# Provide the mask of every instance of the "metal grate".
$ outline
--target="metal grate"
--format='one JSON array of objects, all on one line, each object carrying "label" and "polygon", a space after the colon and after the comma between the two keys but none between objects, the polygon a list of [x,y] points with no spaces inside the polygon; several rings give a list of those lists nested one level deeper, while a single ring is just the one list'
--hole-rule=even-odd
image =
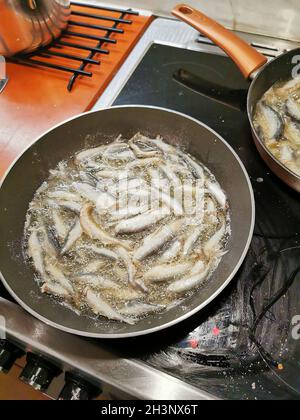
[{"label": "metal grate", "polygon": [[[104,48],[104,44],[117,44],[118,40],[111,38],[112,34],[124,34],[124,29],[119,28],[119,24],[126,25],[130,25],[134,22],[130,18],[130,16],[137,16],[140,14],[130,9],[126,10],[115,8],[105,7],[81,3],[71,3],[71,6],[87,9],[91,9],[91,14],[85,11],[71,10],[71,18],[68,26],[59,39],[55,40],[49,45],[38,50],[33,53],[25,55],[19,55],[11,59],[11,61],[26,65],[30,65],[54,69],[72,74],[68,83],[67,89],[71,91],[78,76],[92,77],[93,73],[86,70],[86,65],[100,65],[101,61],[95,57],[97,53],[107,55],[110,53],[109,49]],[[63,47],[70,47],[87,53],[87,56],[73,54],[62,52]],[[84,28],[102,31],[102,36],[87,33],[77,32],[75,28]],[[85,45],[78,43],[78,39],[84,39],[97,41],[95,46]],[[119,17],[113,17],[102,14],[96,14],[93,10],[119,13]],[[54,58],[62,58],[70,60],[70,65],[62,65],[54,61]],[[88,19],[96,19],[107,22],[107,25],[98,25],[89,23]],[[72,16],[86,18],[87,21],[72,20]],[[47,58],[49,61],[40,60],[39,58]],[[74,63],[81,62],[77,68]]]},{"label": "metal grate", "polygon": [[[279,55],[283,53],[284,51],[277,47],[271,46],[273,45],[268,45],[255,42],[249,42],[251,46],[257,49],[257,50],[268,58],[275,58]],[[196,42],[200,44],[208,45],[212,46],[216,46],[216,44],[205,36],[204,34],[200,34],[197,38]]]}]

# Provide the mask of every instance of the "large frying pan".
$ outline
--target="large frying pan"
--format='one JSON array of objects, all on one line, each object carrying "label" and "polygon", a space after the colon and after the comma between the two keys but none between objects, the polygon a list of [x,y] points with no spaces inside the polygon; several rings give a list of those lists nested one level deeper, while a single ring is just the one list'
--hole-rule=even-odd
[{"label": "large frying pan", "polygon": [[259,135],[254,125],[253,120],[255,109],[258,102],[274,83],[281,81],[287,81],[291,79],[296,66],[295,58],[300,56],[300,49],[296,49],[284,54],[267,64],[267,58],[261,54],[236,35],[199,11],[185,4],[174,7],[173,14],[180,19],[192,26],[210,39],[230,56],[247,79],[253,79],[248,95],[247,106],[249,119],[255,143],[260,154],[266,163],[270,168],[280,179],[298,192],[300,192],[300,177],[290,170],[279,161],[274,156],[268,149]]},{"label": "large frying pan", "polygon": [[[242,263],[249,247],[253,233],[255,208],[252,188],[244,166],[234,151],[219,135],[203,124],[179,113],[157,108],[133,106],[112,108],[85,114],[58,126],[41,137],[18,158],[6,175],[0,187],[0,221],[1,243],[0,251],[1,277],[4,284],[16,301],[34,316],[47,323],[62,330],[84,336],[102,338],[117,338],[141,335],[160,330],[175,324],[187,318],[201,309],[218,296],[234,277]],[[55,302],[47,296],[42,295],[34,279],[34,273],[31,267],[25,264],[23,256],[22,241],[26,212],[36,190],[48,176],[48,171],[60,162],[86,147],[92,147],[114,139],[121,133],[125,138],[129,138],[139,131],[146,135],[153,136],[162,135],[169,143],[180,144],[206,164],[216,176],[227,193],[230,203],[232,222],[232,234],[228,253],[211,279],[201,290],[186,301],[184,305],[172,309],[165,313],[153,316],[140,322],[135,327],[107,320],[93,320],[84,316],[79,316]]]}]

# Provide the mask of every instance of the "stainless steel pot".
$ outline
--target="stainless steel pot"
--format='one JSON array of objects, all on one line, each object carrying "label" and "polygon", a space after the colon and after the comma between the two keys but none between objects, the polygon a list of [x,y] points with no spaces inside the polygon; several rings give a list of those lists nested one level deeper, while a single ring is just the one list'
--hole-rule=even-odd
[{"label": "stainless steel pot", "polygon": [[69,0],[0,0],[0,55],[7,57],[13,56],[18,53],[26,53],[31,52],[40,47],[48,44],[54,39],[60,36],[62,31],[67,27],[70,14],[70,4]]},{"label": "stainless steel pot", "polygon": [[[0,230],[1,234],[0,259],[0,279],[18,303],[33,315],[48,324],[65,331],[83,336],[99,338],[116,338],[137,336],[151,333],[172,326],[186,319],[205,307],[217,297],[232,280],[240,267],[247,253],[253,235],[255,212],[253,192],[249,178],[243,165],[236,153],[217,133],[197,120],[176,112],[158,108],[137,106],[127,106],[106,109],[81,115],[58,126],[41,137],[18,158],[0,185]],[[171,144],[180,144],[194,156],[198,158],[214,173],[226,192],[230,203],[232,236],[228,247],[229,251],[210,280],[200,290],[185,301],[183,305],[177,306],[162,314],[153,315],[132,326],[104,319],[94,320],[85,316],[80,316],[41,293],[39,287],[34,279],[34,271],[24,260],[22,243],[26,213],[30,202],[36,190],[48,176],[49,170],[55,167],[62,160],[66,159],[85,147],[94,147],[109,140],[113,141],[121,134],[128,139],[138,132],[155,138],[159,134]]]}]

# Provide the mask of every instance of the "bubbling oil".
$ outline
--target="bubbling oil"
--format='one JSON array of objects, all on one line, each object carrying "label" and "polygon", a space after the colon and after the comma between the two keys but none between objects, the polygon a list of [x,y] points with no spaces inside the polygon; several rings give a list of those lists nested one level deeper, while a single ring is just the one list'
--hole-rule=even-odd
[{"label": "bubbling oil", "polygon": [[[118,139],[113,143],[105,146],[95,158],[91,149],[91,157],[80,162],[77,155],[59,163],[36,193],[28,209],[24,242],[26,258],[35,270],[39,284],[52,284],[66,287],[61,281],[62,274],[74,290],[66,295],[53,297],[82,313],[93,315],[86,299],[87,288],[91,289],[117,312],[135,302],[158,306],[158,311],[166,310],[177,302],[181,302],[207,281],[220,262],[230,235],[230,212],[228,202],[224,205],[220,202],[220,193],[225,195],[213,174],[203,165],[194,158],[184,153],[178,148],[165,144],[169,149],[169,153],[159,147],[154,139],[147,145],[147,138],[141,136],[141,141],[135,141],[144,157],[137,156],[128,141]],[[165,281],[154,282],[146,278],[146,273],[154,267],[161,265],[161,260],[175,240],[180,244],[180,251],[163,265],[171,269],[174,265],[189,262],[194,266],[202,259],[205,267],[209,267],[209,274],[205,280],[194,289],[172,294],[167,288],[173,283],[191,275],[188,270],[185,275],[180,276],[174,275]],[[197,188],[201,188],[201,213],[185,214],[183,205],[183,213],[178,215],[172,207],[158,223],[147,226],[147,214],[151,214],[151,193],[155,175],[157,175],[156,186],[163,181],[163,194],[170,193],[168,204],[175,202],[179,187],[185,192],[185,183],[192,193],[189,199],[190,207],[195,208]],[[122,258],[108,258],[95,252],[95,246],[118,254],[118,247],[92,238],[84,229],[66,253],[61,252],[72,235],[72,231],[82,216],[82,208],[87,204],[93,204],[92,218],[94,223],[104,231],[109,237],[116,238],[122,243],[130,242],[131,248],[127,252],[129,263]],[[129,208],[148,206],[145,218],[145,227],[136,232],[116,233],[116,225],[126,219],[130,221],[139,215],[121,215],[117,218],[113,217],[121,210],[120,197],[125,191]],[[174,220],[185,220],[181,228],[168,240],[140,261],[134,258],[135,253],[145,242],[161,232],[164,227],[168,227]],[[224,223],[226,224],[225,234],[218,240],[210,254],[206,255],[203,249]],[[183,255],[183,248],[190,235],[200,226],[201,232],[187,255]],[[189,156],[203,173],[203,179],[199,180],[195,174],[195,168],[189,166],[183,156]],[[40,250],[30,249],[29,239],[33,232],[37,232]],[[117,287],[97,286],[96,282],[90,282],[90,278],[95,279],[101,278],[112,283]],[[129,281],[129,269],[134,271],[134,279],[137,285],[143,283],[144,291]],[[42,258],[44,269],[42,274],[38,271],[35,263],[38,257]],[[159,209],[168,207],[160,194],[156,201]],[[126,189],[126,182],[130,185],[134,180],[138,181],[139,188]],[[61,274],[55,277],[49,267],[57,268]],[[103,204],[104,198],[114,204],[105,208]],[[219,195],[212,193],[208,186],[213,184]],[[170,168],[173,178],[165,171],[160,168]],[[153,158],[146,157],[150,154],[156,154]]]}]

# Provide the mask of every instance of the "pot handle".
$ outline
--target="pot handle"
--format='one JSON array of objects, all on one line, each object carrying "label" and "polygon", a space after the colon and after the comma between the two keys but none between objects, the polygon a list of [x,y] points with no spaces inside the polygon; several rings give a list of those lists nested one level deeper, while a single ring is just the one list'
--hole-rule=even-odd
[{"label": "pot handle", "polygon": [[228,56],[232,58],[246,78],[250,78],[252,73],[253,73],[264,65],[268,61],[266,57],[250,46],[250,45],[230,31],[212,19],[203,14],[199,11],[190,6],[185,4],[182,4],[175,7],[172,11],[173,15],[190,25],[202,33],[210,39],[217,45],[225,51]]}]

